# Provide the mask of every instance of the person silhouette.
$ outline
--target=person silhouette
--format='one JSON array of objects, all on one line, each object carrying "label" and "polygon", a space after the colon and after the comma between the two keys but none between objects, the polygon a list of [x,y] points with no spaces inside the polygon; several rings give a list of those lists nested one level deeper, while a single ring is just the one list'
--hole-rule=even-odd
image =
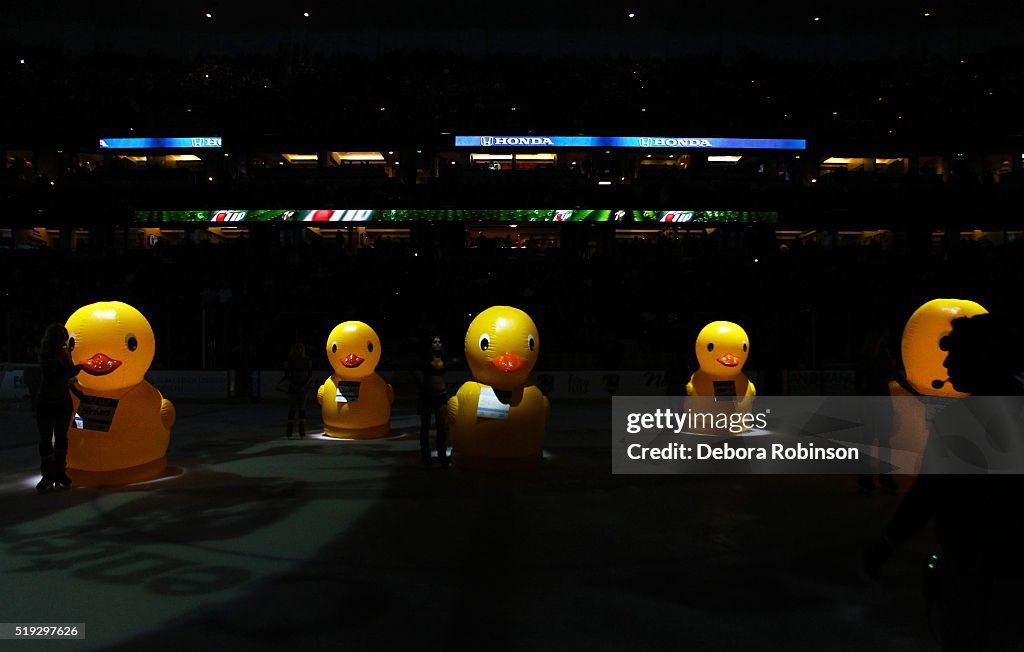
[{"label": "person silhouette", "polygon": [[[935,538],[940,547],[939,564],[941,575],[937,581],[938,633],[944,650],[1010,650],[1024,643],[1024,624],[1019,616],[1024,608],[1020,587],[1024,574],[1018,564],[1006,563],[1016,555],[1017,516],[1014,510],[1008,510],[1006,501],[1024,494],[1024,475],[1011,473],[956,475],[945,473],[921,473],[913,483],[880,540],[870,545],[863,554],[864,571],[870,579],[879,580],[883,565],[899,547],[934,519]],[[940,340],[940,348],[948,352],[944,364],[954,389],[973,395],[962,401],[978,401],[975,397],[1024,397],[1021,373],[1024,368],[1024,355],[1017,344],[1019,336],[1007,322],[989,313],[952,320],[952,332]],[[925,452],[925,465],[942,446],[942,438],[931,432]],[[999,398],[1001,402],[1020,399]]]},{"label": "person silhouette", "polygon": [[298,416],[298,438],[305,438],[306,404],[312,379],[311,361],[306,354],[304,344],[297,340],[292,343],[288,357],[285,363],[284,375],[282,382],[288,394],[289,406],[287,427],[285,436],[290,439],[294,430],[296,416]]},{"label": "person silhouette", "polygon": [[418,408],[421,421],[420,436],[421,457],[423,465],[429,467],[431,463],[429,432],[431,416],[434,420],[436,429],[436,445],[439,462],[446,467],[450,464],[447,454],[446,432],[447,428],[446,411],[448,396],[445,374],[446,361],[442,341],[439,336],[433,336],[429,350],[425,351],[420,361],[418,372],[421,381]]},{"label": "person silhouette", "polygon": [[36,416],[39,435],[39,450],[41,461],[41,479],[36,486],[37,493],[45,493],[54,488],[69,489],[72,481],[66,474],[66,459],[68,448],[68,432],[74,413],[71,391],[78,391],[71,387],[83,365],[73,363],[69,351],[69,334],[63,324],[53,322],[46,328],[39,347],[39,362],[42,374],[42,386],[39,393],[36,408]]}]

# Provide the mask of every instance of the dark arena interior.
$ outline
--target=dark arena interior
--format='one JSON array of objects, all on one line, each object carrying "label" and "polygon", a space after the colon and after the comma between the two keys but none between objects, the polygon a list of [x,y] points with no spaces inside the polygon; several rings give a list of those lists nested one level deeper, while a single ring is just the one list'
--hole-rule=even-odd
[{"label": "dark arena interior", "polygon": [[[1007,340],[987,342],[993,370],[1017,363],[1024,318],[1024,4],[911,2],[886,6],[740,2],[723,5],[650,2],[353,5],[322,0],[274,5],[185,0],[171,5],[24,3],[0,11],[0,558],[0,649],[20,638],[44,638],[38,649],[127,650],[215,649],[734,650],[1022,650],[1018,569],[1011,545],[1021,465],[999,478],[943,476],[914,530],[894,543],[892,527],[926,490],[928,474],[897,466],[875,486],[870,472],[622,472],[614,459],[620,397],[686,397],[703,366],[694,344],[703,326],[718,319],[742,325],[744,370],[759,398],[876,396],[912,382],[904,327],[920,305],[938,297],[972,300],[1009,327]],[[92,426],[80,409],[64,442],[41,435],[46,373],[40,341],[48,324],[68,324],[70,359],[88,340],[68,320],[80,307],[109,300],[133,305],[151,325],[156,348],[145,378],[174,404],[165,468],[143,481],[80,481],[75,461]],[[424,358],[434,337],[442,339],[440,404],[474,376],[473,357],[488,346],[470,323],[491,305],[525,311],[543,343],[529,377],[550,406],[537,465],[513,469],[475,467],[462,455],[456,416],[436,456],[420,447]],[[377,370],[394,393],[383,437],[333,437],[315,396],[321,384],[342,404],[342,375],[332,380],[332,328],[346,321],[366,322],[379,338]],[[970,558],[965,549],[1003,565],[979,562],[968,597],[934,577],[938,560]],[[301,389],[308,418],[289,413],[288,360],[297,342],[306,350],[313,380]],[[72,486],[36,488],[63,444]],[[980,394],[1018,394],[1012,382]],[[141,422],[130,422],[127,438],[146,436]]]}]

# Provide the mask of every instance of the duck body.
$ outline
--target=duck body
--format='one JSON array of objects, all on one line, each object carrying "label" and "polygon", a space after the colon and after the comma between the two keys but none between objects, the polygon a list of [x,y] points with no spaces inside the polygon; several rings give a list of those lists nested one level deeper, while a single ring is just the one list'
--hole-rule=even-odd
[{"label": "duck body", "polygon": [[386,436],[390,431],[390,414],[393,397],[392,387],[378,374],[374,373],[369,376],[356,380],[347,380],[334,375],[328,377],[317,391],[317,399],[321,407],[325,433],[331,437],[354,439],[370,439]]},{"label": "duck body", "polygon": [[[542,458],[545,429],[550,410],[550,403],[537,387],[532,385],[509,391],[495,390],[491,386],[470,381],[463,384],[448,402],[448,409],[453,449],[456,453],[456,463],[463,466],[486,467],[525,467],[537,465]],[[481,407],[481,394],[486,397]],[[495,407],[494,398],[501,405]]]},{"label": "duck body", "polygon": [[[719,399],[715,405],[723,406],[732,405],[736,407],[733,411],[749,413],[756,393],[756,386],[742,372],[729,378],[723,378],[712,376],[698,369],[692,376],[686,387],[688,397],[706,397]],[[736,399],[724,401],[720,399],[735,397]]]},{"label": "duck body", "polygon": [[147,479],[157,476],[166,466],[166,452],[169,445],[171,428],[176,419],[175,406],[147,381],[143,381],[131,387],[106,391],[86,390],[82,398],[73,397],[75,412],[79,415],[82,427],[73,424],[69,434],[68,467],[73,479],[80,484],[116,484]]}]

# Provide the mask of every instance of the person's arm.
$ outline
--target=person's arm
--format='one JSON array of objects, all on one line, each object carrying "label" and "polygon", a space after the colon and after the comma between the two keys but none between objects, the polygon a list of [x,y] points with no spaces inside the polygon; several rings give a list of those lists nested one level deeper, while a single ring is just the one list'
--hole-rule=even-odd
[{"label": "person's arm", "polygon": [[62,349],[61,353],[58,356],[57,360],[60,366],[62,374],[66,378],[70,378],[78,374],[84,366],[81,364],[74,364],[69,352]]},{"label": "person's arm", "polygon": [[84,393],[79,386],[77,378],[72,378],[71,382],[69,385],[69,390],[80,400],[82,400],[84,396]]},{"label": "person's arm", "polygon": [[61,379],[66,380],[71,378],[78,374],[82,368],[81,364],[74,364],[69,357],[63,357],[44,356],[41,360],[41,370],[45,381],[49,382],[48,379]]},{"label": "person's arm", "polygon": [[430,363],[422,361],[418,356],[414,365],[411,374],[418,387],[423,388],[426,383],[426,373],[424,370],[425,365]]},{"label": "person's arm", "polygon": [[290,377],[291,361],[289,357],[283,366],[282,378],[278,380],[275,386],[275,391],[286,392],[290,389]]}]

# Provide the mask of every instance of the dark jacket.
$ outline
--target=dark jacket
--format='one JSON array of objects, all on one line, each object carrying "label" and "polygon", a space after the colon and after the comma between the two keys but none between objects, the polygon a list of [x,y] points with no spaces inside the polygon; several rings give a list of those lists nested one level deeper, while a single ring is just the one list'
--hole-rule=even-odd
[{"label": "dark jacket", "polygon": [[312,376],[311,361],[307,358],[302,358],[297,360],[290,357],[286,360],[285,371],[285,379],[287,382],[287,393],[292,394],[301,394],[308,390]]},{"label": "dark jacket", "polygon": [[72,379],[81,371],[82,365],[74,365],[67,351],[63,350],[56,355],[42,351],[39,356],[39,362],[42,374],[42,383],[39,394],[39,402],[51,405],[58,404],[71,403],[71,389]]}]

